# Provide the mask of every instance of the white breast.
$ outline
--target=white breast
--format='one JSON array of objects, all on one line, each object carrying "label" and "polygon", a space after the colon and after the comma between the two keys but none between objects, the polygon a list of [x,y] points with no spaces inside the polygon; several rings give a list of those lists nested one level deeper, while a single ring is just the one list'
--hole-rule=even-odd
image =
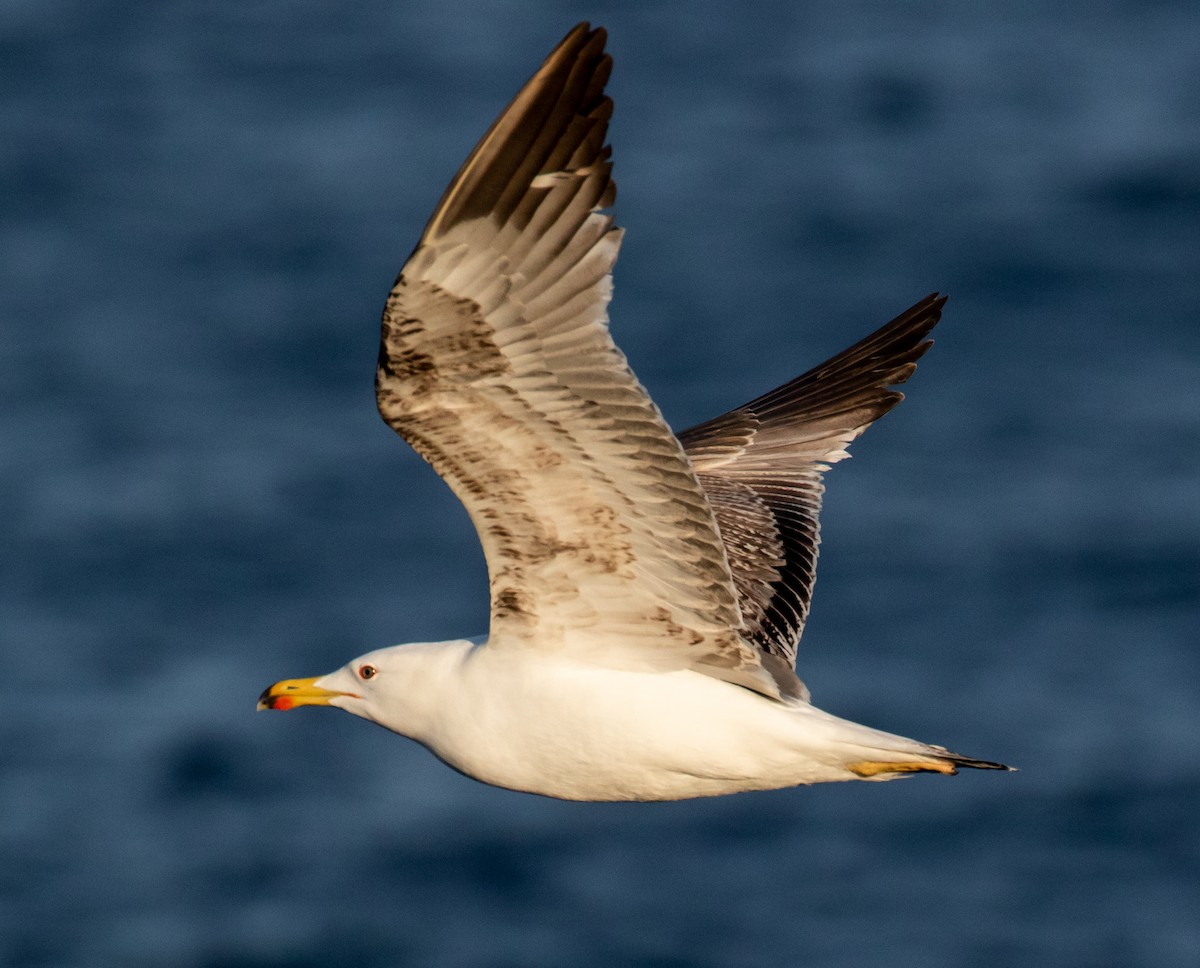
[{"label": "white breast", "polygon": [[787,786],[832,779],[847,779],[836,719],[806,705],[781,704],[753,692],[692,671],[654,672],[607,669],[533,652],[483,649],[474,651],[444,683],[449,693],[429,727],[415,737],[454,768],[490,784],[562,798],[594,800],[672,799]]}]

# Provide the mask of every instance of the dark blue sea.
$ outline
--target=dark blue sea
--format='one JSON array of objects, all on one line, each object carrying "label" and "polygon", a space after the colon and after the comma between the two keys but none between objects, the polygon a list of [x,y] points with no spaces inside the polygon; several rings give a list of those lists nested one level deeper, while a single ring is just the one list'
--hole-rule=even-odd
[{"label": "dark blue sea", "polygon": [[[5,968],[540,968],[1193,968],[1200,960],[1200,10],[1187,2],[677,2],[109,2],[7,0],[0,9],[0,958]],[[256,695],[278,678],[321,674],[378,645],[484,632],[486,579],[473,529],[451,494],[375,414],[372,383],[382,300],[448,179],[495,114],[571,25],[585,18],[611,30],[618,221],[627,228],[612,307],[613,333],[676,428],[709,418],[825,359],[935,289],[951,294],[944,318],[901,407],[872,428],[829,476],[821,576],[799,666],[818,703],[839,715],[1020,767],[1020,771],[828,786],[675,804],[577,805],[491,789],[452,773],[420,748],[341,712],[254,713]]]}]

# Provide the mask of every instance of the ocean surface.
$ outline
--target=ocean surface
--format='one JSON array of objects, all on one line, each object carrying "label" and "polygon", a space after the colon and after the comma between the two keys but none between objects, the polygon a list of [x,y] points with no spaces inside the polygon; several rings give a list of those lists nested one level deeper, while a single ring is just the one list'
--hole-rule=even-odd
[{"label": "ocean surface", "polygon": [[[5,968],[383,968],[726,968],[1192,968],[1200,958],[1200,6],[1184,2],[660,2],[108,2],[7,0],[0,8],[0,959]],[[376,646],[484,632],[486,579],[473,529],[447,488],[376,416],[372,383],[382,300],[447,181],[491,120],[569,27],[584,18],[610,28],[618,221],[628,229],[611,309],[615,336],[674,427],[709,418],[818,363],[936,289],[951,294],[944,318],[901,407],[869,431],[828,477],[821,573],[798,667],[820,705],[840,715],[1020,767],[1020,771],[819,787],[674,804],[575,805],[487,788],[450,771],[419,747],[335,710],[256,715],[256,695],[277,678],[321,674]]]}]

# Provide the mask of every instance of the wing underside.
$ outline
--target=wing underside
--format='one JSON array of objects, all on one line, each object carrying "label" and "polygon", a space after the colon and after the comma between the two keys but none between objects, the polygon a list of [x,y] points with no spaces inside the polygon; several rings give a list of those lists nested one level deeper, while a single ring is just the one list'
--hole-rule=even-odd
[{"label": "wing underside", "polygon": [[389,297],[383,319],[376,393],[381,414],[443,477],[466,506],[480,535],[490,573],[492,642],[543,648],[595,649],[596,661],[694,668],[775,695],[775,681],[761,669],[757,651],[742,638],[740,608],[710,504],[679,444],[608,335],[607,306],[620,233],[604,210],[616,196],[605,138],[613,103],[602,93],[611,67],[602,32],[581,25],[566,37],[490,129],[451,183]]}]

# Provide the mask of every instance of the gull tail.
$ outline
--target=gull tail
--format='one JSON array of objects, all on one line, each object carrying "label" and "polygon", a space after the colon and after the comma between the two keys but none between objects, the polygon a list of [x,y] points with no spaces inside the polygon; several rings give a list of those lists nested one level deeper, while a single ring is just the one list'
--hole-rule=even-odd
[{"label": "gull tail", "polygon": [[879,730],[832,714],[808,704],[795,703],[792,707],[796,715],[804,719],[803,733],[810,750],[823,759],[831,752],[838,767],[845,772],[829,779],[889,780],[917,772],[930,772],[954,776],[960,768],[1011,771],[1015,769],[1002,763],[965,756],[938,745],[929,744],[900,735]]},{"label": "gull tail", "polygon": [[[943,759],[953,767],[965,767],[974,769],[997,770],[1016,772],[1017,768],[997,762],[983,760],[964,756],[946,751],[942,751]],[[956,772],[955,768],[950,772]]]}]

